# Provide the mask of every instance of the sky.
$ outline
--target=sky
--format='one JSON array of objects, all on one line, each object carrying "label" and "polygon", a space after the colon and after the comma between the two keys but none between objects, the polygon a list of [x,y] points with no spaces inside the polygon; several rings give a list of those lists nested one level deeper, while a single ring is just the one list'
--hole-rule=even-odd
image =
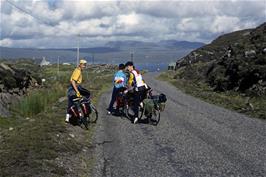
[{"label": "sky", "polygon": [[4,47],[17,47],[25,48],[29,47],[44,48],[64,48],[75,47],[79,41],[81,47],[91,47],[102,46],[109,41],[115,41],[134,40],[148,42],[158,42],[162,40],[182,40],[209,43],[221,34],[243,29],[256,27],[266,21],[266,0],[211,0],[207,1],[199,0],[159,1],[143,0],[113,1],[109,0],[103,1],[76,0],[0,0],[1,11],[0,24],[0,45]]}]

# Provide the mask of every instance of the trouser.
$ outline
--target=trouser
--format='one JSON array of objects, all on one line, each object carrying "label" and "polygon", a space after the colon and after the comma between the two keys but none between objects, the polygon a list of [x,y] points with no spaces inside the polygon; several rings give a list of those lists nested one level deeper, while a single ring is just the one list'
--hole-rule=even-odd
[{"label": "trouser", "polygon": [[[67,113],[68,111],[72,105],[74,105],[73,99],[76,98],[76,92],[73,87],[71,84],[68,89],[67,95],[68,97],[68,102]],[[81,86],[80,84],[77,88],[81,95],[87,98],[89,98],[91,94],[89,93],[91,92]]]},{"label": "trouser", "polygon": [[110,103],[108,109],[111,113],[112,112],[114,111],[113,106],[120,91],[122,91],[126,88],[123,87],[119,88],[113,87],[113,90]]},{"label": "trouser", "polygon": [[134,103],[133,105],[134,117],[138,117],[139,109],[140,102],[142,102],[144,98],[145,92],[146,94],[146,90],[145,86],[140,86],[142,87],[139,87],[135,90],[138,90],[134,92]]}]

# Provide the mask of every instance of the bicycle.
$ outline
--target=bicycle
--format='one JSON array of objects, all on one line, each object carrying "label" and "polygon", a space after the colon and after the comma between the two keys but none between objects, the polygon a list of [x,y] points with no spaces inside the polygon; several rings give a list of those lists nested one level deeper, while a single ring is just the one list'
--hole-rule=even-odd
[{"label": "bicycle", "polygon": [[[124,116],[130,120],[134,117],[134,115],[133,110],[131,113],[131,108],[133,107],[134,103],[134,98],[133,94],[134,94],[133,90],[131,91],[126,92],[128,93],[124,93],[124,91],[119,92],[119,93],[116,99],[116,109],[122,117],[123,116]],[[142,108],[140,105],[138,106],[139,114],[138,118],[141,119],[143,114],[142,109]],[[151,94],[151,92],[147,92],[143,95],[141,100],[143,100],[147,97],[146,94]]]},{"label": "bicycle", "polygon": [[130,101],[127,99],[131,97],[128,97],[124,92],[124,90],[122,90],[122,92],[121,90],[116,98],[116,110],[118,114],[119,112],[119,116],[120,114],[122,118],[123,116],[129,119],[130,119],[129,108],[129,103],[130,103],[131,106],[132,104],[132,100],[133,102],[132,98],[131,98]]},{"label": "bicycle", "polygon": [[75,121],[76,119],[78,125],[82,127],[82,123],[87,130],[88,128],[89,123],[96,123],[98,119],[98,112],[96,108],[93,103],[92,103],[90,98],[81,97],[79,98],[74,98],[73,100],[74,104],[70,109],[69,111],[71,115],[71,118],[75,118]]},{"label": "bicycle", "polygon": [[160,98],[161,95],[162,95],[166,96],[163,94],[154,96],[152,94],[152,90],[149,90],[147,95],[147,99],[144,99],[143,102],[143,108],[139,111],[141,111],[141,116],[140,116],[141,118],[144,114],[147,119],[149,124],[150,123],[156,126],[157,126],[160,121],[160,112],[163,111],[164,111],[165,107],[166,98],[165,96],[165,100],[162,101]]}]

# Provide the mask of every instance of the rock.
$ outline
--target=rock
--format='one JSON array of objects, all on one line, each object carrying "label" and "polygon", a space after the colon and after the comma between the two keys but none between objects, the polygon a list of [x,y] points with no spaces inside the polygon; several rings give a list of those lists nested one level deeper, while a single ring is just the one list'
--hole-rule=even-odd
[{"label": "rock", "polygon": [[63,97],[59,98],[58,102],[61,103],[65,101],[66,99],[67,101],[67,97]]},{"label": "rock", "polygon": [[252,103],[249,103],[248,106],[250,110],[254,111],[254,107]]},{"label": "rock", "polygon": [[256,51],[254,50],[248,50],[250,51],[245,51],[244,55],[245,53],[245,57],[254,57],[256,55]]},{"label": "rock", "polygon": [[3,92],[4,88],[4,84],[0,84],[0,92]]},{"label": "rock", "polygon": [[37,72],[33,74],[32,68],[34,68],[33,64],[31,69],[27,66],[23,69],[22,65],[24,64],[22,63],[18,66],[15,64],[11,66],[2,62],[1,64],[0,62],[0,76],[1,74],[0,81],[0,113],[1,117],[6,117],[10,116],[8,109],[9,105],[13,100],[17,100],[18,96],[20,96],[27,93],[27,89],[30,87],[35,87],[39,86],[38,81],[38,70],[34,71]]},{"label": "rock", "polygon": [[75,136],[75,135],[71,133],[68,135],[72,138],[76,137]]},{"label": "rock", "polygon": [[13,74],[15,74],[15,72],[12,68],[7,65],[3,63],[0,63],[0,67],[5,70],[11,72]]},{"label": "rock", "polygon": [[14,93],[19,95],[20,91],[20,89],[18,88],[14,88],[13,90],[13,94]]},{"label": "rock", "polygon": [[14,128],[12,127],[10,127],[9,130],[10,131],[14,130]]}]

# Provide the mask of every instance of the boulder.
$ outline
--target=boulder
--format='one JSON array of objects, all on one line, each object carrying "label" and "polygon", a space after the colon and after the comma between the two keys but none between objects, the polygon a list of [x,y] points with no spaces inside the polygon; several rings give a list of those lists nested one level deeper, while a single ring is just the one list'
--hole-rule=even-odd
[{"label": "boulder", "polygon": [[16,64],[12,64],[12,65],[1,62],[0,65],[0,76],[1,74],[0,83],[0,113],[1,117],[5,117],[10,115],[10,114],[8,110],[10,105],[12,101],[17,100],[18,97],[22,95],[27,93],[27,89],[30,88],[34,87],[39,86],[39,85],[38,81],[41,79],[37,78],[38,74],[36,69],[36,73],[31,73],[34,71],[31,69],[29,70],[28,66],[27,66],[23,68],[22,65],[18,66]]}]

